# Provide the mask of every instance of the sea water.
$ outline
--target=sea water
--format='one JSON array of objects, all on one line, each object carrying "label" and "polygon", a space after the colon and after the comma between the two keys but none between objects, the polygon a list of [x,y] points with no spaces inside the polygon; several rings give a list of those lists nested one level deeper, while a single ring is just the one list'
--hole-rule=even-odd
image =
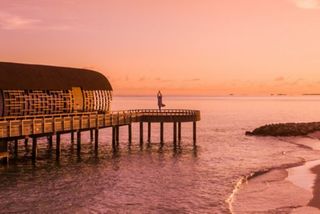
[{"label": "sea water", "polygon": [[[60,159],[56,159],[54,148],[49,150],[46,139],[39,140],[38,160],[34,165],[30,159],[30,152],[25,151],[23,143],[19,144],[19,157],[17,161],[12,161],[8,167],[0,166],[0,212],[73,213],[229,213],[232,206],[232,195],[237,184],[242,178],[250,173],[299,161],[297,157],[283,155],[293,151],[298,154],[306,149],[298,146],[287,139],[270,137],[258,137],[246,136],[245,132],[261,125],[280,122],[301,122],[320,121],[320,97],[313,96],[295,97],[168,97],[164,96],[163,101],[169,109],[196,109],[201,110],[201,120],[197,125],[197,147],[193,148],[192,135],[192,123],[186,123],[182,125],[182,143],[175,149],[172,142],[172,123],[165,124],[165,145],[160,147],[159,124],[152,124],[152,142],[139,147],[139,125],[133,125],[133,143],[129,147],[126,127],[120,127],[120,147],[118,151],[113,151],[111,144],[111,129],[100,130],[99,147],[98,154],[94,149],[94,145],[90,141],[89,133],[83,133],[81,154],[77,153],[76,145],[72,144],[68,134],[62,136],[62,147]],[[157,102],[156,97],[115,97],[112,104],[114,110],[145,108],[157,108]]]}]

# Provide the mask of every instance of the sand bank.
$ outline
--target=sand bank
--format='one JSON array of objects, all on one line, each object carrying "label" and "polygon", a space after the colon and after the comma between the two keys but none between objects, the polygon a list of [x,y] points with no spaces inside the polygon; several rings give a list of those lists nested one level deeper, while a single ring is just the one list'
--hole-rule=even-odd
[{"label": "sand bank", "polygon": [[309,136],[313,138],[301,138],[297,143],[294,139],[292,143],[296,144],[302,147],[310,147],[310,153],[314,153],[313,155],[303,158],[307,160],[304,162],[296,163],[301,165],[288,168],[285,166],[282,168],[271,170],[261,175],[252,177],[240,187],[233,200],[232,209],[233,213],[314,213],[320,213],[320,160],[309,161],[320,157],[316,152],[318,152],[319,146],[318,133],[314,136]]}]

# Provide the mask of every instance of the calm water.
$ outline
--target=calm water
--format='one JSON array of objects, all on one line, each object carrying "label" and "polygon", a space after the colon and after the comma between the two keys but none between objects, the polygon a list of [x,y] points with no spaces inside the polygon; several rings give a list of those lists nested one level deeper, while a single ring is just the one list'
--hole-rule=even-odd
[{"label": "calm water", "polygon": [[[236,183],[240,177],[255,171],[297,161],[295,158],[282,155],[283,151],[299,151],[299,147],[276,138],[258,138],[245,136],[244,132],[266,123],[298,121],[320,121],[320,97],[290,97],[244,98],[231,97],[207,98],[163,97],[168,108],[185,108],[202,110],[202,119],[198,126],[198,149],[193,149],[192,144],[191,124],[183,124],[181,147],[174,150],[172,144],[172,124],[165,125],[166,130],[165,135],[166,143],[162,149],[159,144],[159,128],[157,124],[153,125],[152,143],[140,149],[138,141],[138,126],[133,126],[134,142],[132,146],[128,148],[127,139],[127,131],[125,127],[120,129],[120,148],[118,152],[112,152],[110,136],[112,131],[108,129],[101,131],[99,153],[95,154],[93,146],[89,141],[88,133],[83,134],[83,143],[81,155],[77,155],[76,146],[71,144],[68,135],[62,138],[62,154],[58,162],[55,158],[55,150],[50,151],[44,140],[40,141],[39,157],[35,166],[26,156],[31,155],[23,150],[23,142],[20,146],[19,160],[12,164],[7,168],[1,167],[0,172],[0,212],[76,213],[229,213],[229,206],[226,200],[232,192]],[[115,97],[113,103],[113,110],[136,108],[156,108],[156,97],[138,98]]]}]

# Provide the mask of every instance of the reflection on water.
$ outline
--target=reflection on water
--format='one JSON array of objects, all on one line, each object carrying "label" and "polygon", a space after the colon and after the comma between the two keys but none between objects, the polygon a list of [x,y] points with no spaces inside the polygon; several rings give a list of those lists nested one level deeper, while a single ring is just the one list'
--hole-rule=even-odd
[{"label": "reflection on water", "polygon": [[[11,161],[10,167],[0,167],[0,212],[25,212],[29,211],[43,213],[49,212],[70,213],[78,212],[135,213],[215,213],[228,212],[228,206],[225,201],[233,191],[234,186],[240,177],[253,171],[292,162],[294,158],[283,155],[283,151],[299,151],[305,149],[274,138],[260,138],[244,136],[244,132],[266,123],[276,122],[309,121],[319,120],[316,115],[320,115],[320,103],[318,98],[291,97],[271,98],[206,98],[164,97],[166,105],[170,108],[182,108],[201,109],[202,119],[198,126],[198,138],[197,147],[193,149],[192,140],[192,124],[182,124],[182,143],[174,146],[172,140],[172,124],[165,124],[165,137],[166,141],[164,145],[159,144],[159,124],[152,124],[152,143],[145,143],[141,148],[139,145],[138,126],[133,125],[133,142],[131,146],[127,142],[127,130],[124,126],[120,128],[120,146],[113,150],[111,143],[111,130],[107,129],[100,131],[99,149],[95,150],[94,143],[91,143],[89,133],[83,133],[81,150],[78,154],[76,144],[72,144],[68,134],[62,136],[60,159],[56,159],[55,143],[51,149],[47,144],[47,139],[39,140],[38,160],[33,165],[30,157],[30,150],[25,150],[23,141],[19,145],[19,158],[15,161]],[[156,108],[155,98],[131,98],[117,97],[113,102],[114,110],[133,108]]]}]

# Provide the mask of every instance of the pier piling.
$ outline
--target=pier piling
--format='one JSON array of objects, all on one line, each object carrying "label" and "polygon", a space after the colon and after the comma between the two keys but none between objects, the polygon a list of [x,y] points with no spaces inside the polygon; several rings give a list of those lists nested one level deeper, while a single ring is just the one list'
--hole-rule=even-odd
[{"label": "pier piling", "polygon": [[180,144],[181,140],[181,122],[178,122],[178,141]]},{"label": "pier piling", "polygon": [[54,136],[51,135],[47,136],[48,143],[50,150],[52,148],[53,144],[53,137]]},{"label": "pier piling", "polygon": [[59,157],[61,152],[61,145],[60,147],[61,141],[61,134],[57,133],[56,136],[56,156]]},{"label": "pier piling", "polygon": [[163,144],[164,142],[164,124],[162,121],[160,124],[160,143]]},{"label": "pier piling", "polygon": [[93,141],[94,136],[93,138],[94,133],[93,135],[93,129],[91,129],[90,132],[90,142],[94,142]]},{"label": "pier piling", "polygon": [[129,145],[131,145],[132,141],[132,126],[130,123],[128,126],[128,137]]},{"label": "pier piling", "polygon": [[143,140],[144,142],[143,135],[144,135],[143,128],[143,122],[140,122],[140,145],[143,145]]},{"label": "pier piling", "polygon": [[114,125],[112,128],[112,148],[115,149],[116,147],[116,128]]},{"label": "pier piling", "polygon": [[77,151],[80,152],[81,148],[81,131],[77,131]]},{"label": "pier piling", "polygon": [[37,137],[33,137],[32,140],[32,160],[35,161],[37,157]]},{"label": "pier piling", "polygon": [[99,136],[99,129],[95,129],[95,150],[98,150]]},{"label": "pier piling", "polygon": [[151,143],[151,122],[148,122],[148,143]]},{"label": "pier piling", "polygon": [[71,143],[74,143],[74,132],[72,130],[71,135]]},{"label": "pier piling", "polygon": [[173,141],[175,145],[177,141],[177,124],[175,121],[173,124]]},{"label": "pier piling", "polygon": [[19,142],[17,138],[14,142],[14,155],[16,159],[18,156],[18,142]]},{"label": "pier piling", "polygon": [[197,136],[197,126],[196,122],[193,122],[193,145],[196,146]]}]

